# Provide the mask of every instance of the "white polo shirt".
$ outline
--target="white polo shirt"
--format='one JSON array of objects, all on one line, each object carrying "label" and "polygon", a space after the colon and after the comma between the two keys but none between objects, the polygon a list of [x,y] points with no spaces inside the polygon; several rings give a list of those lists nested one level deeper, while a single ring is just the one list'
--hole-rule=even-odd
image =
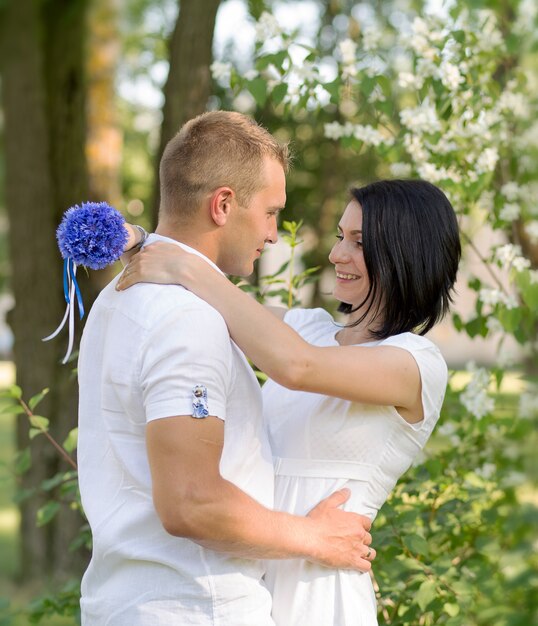
[{"label": "white polo shirt", "polygon": [[[220,466],[221,474],[266,507],[273,507],[273,470],[271,454],[262,422],[262,405],[259,385],[245,357],[230,339],[225,322],[216,310],[183,287],[171,285],[139,284],[123,292],[115,292],[116,278],[104,289],[92,307],[81,341],[78,371],[80,390],[78,464],[82,503],[93,534],[93,556],[82,581],[82,626],[182,626],[191,624],[213,626],[272,626],[270,597],[262,582],[263,566],[260,561],[235,558],[204,548],[189,540],[169,535],[163,528],[153,506],[150,473],[146,450],[145,429],[147,421],[204,411],[225,420],[224,446]],[[152,234],[146,244],[159,240],[178,242]]]}]

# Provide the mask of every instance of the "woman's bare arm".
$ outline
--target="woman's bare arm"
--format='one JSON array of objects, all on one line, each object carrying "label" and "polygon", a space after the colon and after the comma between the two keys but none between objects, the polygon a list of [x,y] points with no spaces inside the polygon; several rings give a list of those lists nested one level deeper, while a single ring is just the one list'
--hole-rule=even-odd
[{"label": "woman's bare arm", "polygon": [[132,259],[118,284],[118,289],[124,289],[138,282],[153,282],[169,284],[181,284],[208,302],[223,315],[233,339],[251,360],[271,378],[288,388],[318,393],[369,404],[396,406],[409,421],[417,422],[422,419],[420,398],[421,384],[418,366],[408,351],[393,346],[366,347],[352,346],[319,347],[311,345],[292,329],[220,274],[198,256],[190,254],[174,244],[156,243],[146,247]]}]

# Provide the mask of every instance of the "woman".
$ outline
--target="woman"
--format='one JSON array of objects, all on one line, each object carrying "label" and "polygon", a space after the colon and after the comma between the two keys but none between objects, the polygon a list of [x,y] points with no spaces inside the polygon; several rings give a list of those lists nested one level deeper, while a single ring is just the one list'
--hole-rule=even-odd
[{"label": "woman", "polygon": [[[448,310],[461,252],[456,215],[442,191],[424,181],[382,181],[351,191],[351,199],[338,225],[337,240],[328,258],[337,272],[333,294],[348,317],[346,325],[338,326],[323,309],[267,310],[211,268],[205,261],[167,243],[148,246],[132,258],[117,287],[124,290],[136,282],[180,283],[219,310],[228,324],[231,337],[252,361],[271,378],[263,387],[265,417],[275,460],[276,508],[297,514],[306,514],[320,499],[345,486],[352,491],[345,508],[368,516],[373,520],[395,484],[425,444],[439,416],[447,382],[447,367],[437,347],[423,336]],[[370,577],[361,573],[327,569],[303,560],[269,561],[266,580],[273,597],[273,617],[279,626],[377,625],[375,597]]]}]

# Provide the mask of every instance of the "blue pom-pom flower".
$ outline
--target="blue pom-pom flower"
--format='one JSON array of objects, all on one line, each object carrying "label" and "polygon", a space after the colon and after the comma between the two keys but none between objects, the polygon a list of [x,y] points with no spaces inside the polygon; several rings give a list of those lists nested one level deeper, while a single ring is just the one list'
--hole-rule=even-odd
[{"label": "blue pom-pom flower", "polygon": [[106,203],[87,202],[73,206],[65,213],[61,223],[57,230],[57,240],[63,259],[72,259],[76,265],[82,265],[95,270],[102,269],[119,259],[122,253],[128,238],[127,232],[123,225],[125,221],[121,213]]},{"label": "blue pom-pom flower", "polygon": [[63,319],[58,328],[42,341],[47,341],[57,336],[67,322],[69,330],[69,341],[67,351],[62,362],[65,364],[69,358],[74,344],[75,304],[77,304],[80,318],[84,316],[82,297],[76,278],[77,266],[82,265],[92,269],[102,269],[120,258],[128,238],[123,216],[115,209],[106,203],[84,202],[80,206],[76,205],[67,210],[56,233],[58,243],[64,262],[64,294],[67,305]]}]

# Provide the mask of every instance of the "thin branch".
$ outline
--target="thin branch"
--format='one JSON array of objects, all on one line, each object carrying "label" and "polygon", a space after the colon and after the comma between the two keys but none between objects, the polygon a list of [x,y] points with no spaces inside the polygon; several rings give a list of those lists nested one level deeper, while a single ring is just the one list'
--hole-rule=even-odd
[{"label": "thin branch", "polygon": [[505,295],[509,295],[505,287],[497,276],[493,271],[490,265],[480,251],[476,246],[470,237],[462,230],[461,232],[462,236],[466,241],[469,246],[477,256],[483,264],[492,278],[499,288]]},{"label": "thin branch", "polygon": [[[43,434],[55,448],[64,459],[73,467],[75,471],[79,471],[77,465],[73,459],[69,455],[63,447],[59,444],[56,441],[45,429],[39,428]],[[32,411],[25,402],[25,401],[19,398],[20,403],[28,417],[29,418],[33,417],[34,415]]]}]

